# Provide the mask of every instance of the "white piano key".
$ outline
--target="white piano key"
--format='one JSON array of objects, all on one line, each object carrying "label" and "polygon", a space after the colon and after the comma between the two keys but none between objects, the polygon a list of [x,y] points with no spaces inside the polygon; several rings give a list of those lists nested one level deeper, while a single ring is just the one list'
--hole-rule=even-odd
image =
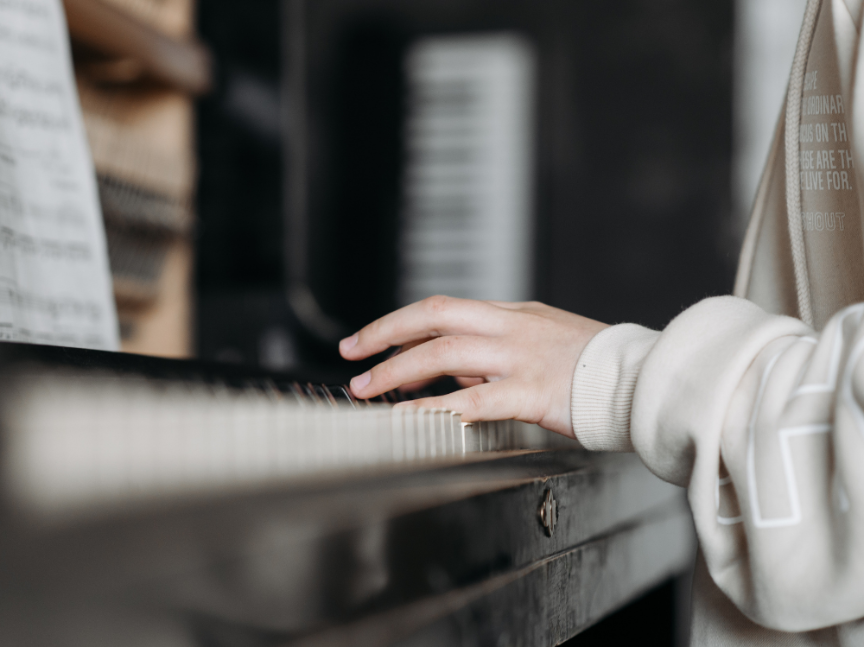
[{"label": "white piano key", "polygon": [[57,513],[197,493],[220,492],[300,478],[319,473],[346,473],[395,463],[449,460],[475,452],[541,445],[546,433],[514,422],[462,424],[460,414],[442,409],[394,408],[388,404],[362,405],[302,402],[267,392],[104,375],[59,372],[18,376],[3,388],[0,412],[6,443],[2,473],[19,504],[45,512]]}]

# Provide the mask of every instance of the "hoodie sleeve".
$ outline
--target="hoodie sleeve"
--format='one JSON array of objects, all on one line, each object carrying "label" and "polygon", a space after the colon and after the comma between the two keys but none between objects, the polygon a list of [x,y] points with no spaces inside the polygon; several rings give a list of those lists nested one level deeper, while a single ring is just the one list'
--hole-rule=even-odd
[{"label": "hoodie sleeve", "polygon": [[864,337],[864,303],[841,310],[818,335],[794,318],[770,315],[748,301],[731,297],[708,299],[685,311],[660,334],[634,325],[614,326],[598,334],[581,355],[573,378],[572,417],[577,438],[589,449],[629,450],[632,446],[653,473],[687,489],[699,539],[711,577],[740,610],[753,620],[769,628],[797,632],[838,624],[864,616]]}]

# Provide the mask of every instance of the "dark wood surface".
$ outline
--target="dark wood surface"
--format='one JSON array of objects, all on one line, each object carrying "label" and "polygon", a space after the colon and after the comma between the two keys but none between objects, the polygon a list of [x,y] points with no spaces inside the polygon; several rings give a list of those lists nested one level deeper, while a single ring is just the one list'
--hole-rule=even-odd
[{"label": "dark wood surface", "polygon": [[[658,583],[687,567],[694,544],[681,491],[658,480],[633,455],[589,455],[578,450],[503,453],[483,461],[283,487],[183,502],[161,507],[50,523],[6,508],[0,531],[0,633],[14,645],[108,645],[137,636],[135,644],[165,644],[267,645],[512,644],[536,645],[560,643]],[[537,515],[547,489],[552,491],[559,505],[558,527],[548,536]],[[511,643],[489,642],[495,633],[512,637]]]}]

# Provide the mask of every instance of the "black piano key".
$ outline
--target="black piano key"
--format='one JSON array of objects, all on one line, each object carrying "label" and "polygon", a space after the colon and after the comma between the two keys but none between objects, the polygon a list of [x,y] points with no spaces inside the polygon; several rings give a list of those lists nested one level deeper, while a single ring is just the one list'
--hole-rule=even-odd
[{"label": "black piano key", "polygon": [[333,398],[335,402],[347,402],[356,408],[357,401],[351,393],[349,387],[342,385],[324,385],[323,388],[329,393],[331,398]]},{"label": "black piano key", "polygon": [[292,382],[290,385],[290,392],[294,397],[298,403],[303,404],[308,403],[308,398],[302,386],[297,382]]},{"label": "black piano key", "polygon": [[411,398],[407,397],[405,393],[398,389],[390,392],[396,403],[397,402],[405,402],[410,400]]},{"label": "black piano key", "polygon": [[313,389],[320,402],[335,407],[337,403],[334,397],[327,388],[326,386],[322,385],[313,385]]},{"label": "black piano key", "polygon": [[304,385],[302,385],[302,389],[306,394],[311,403],[316,404],[323,404],[325,403],[320,396],[317,391],[316,385],[308,382]]}]

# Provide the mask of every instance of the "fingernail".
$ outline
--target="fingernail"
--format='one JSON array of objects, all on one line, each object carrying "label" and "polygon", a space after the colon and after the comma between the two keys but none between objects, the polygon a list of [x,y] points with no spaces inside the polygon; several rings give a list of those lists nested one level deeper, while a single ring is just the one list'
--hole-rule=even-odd
[{"label": "fingernail", "polygon": [[350,384],[352,391],[361,390],[370,384],[371,378],[371,372],[367,371],[367,372],[353,378]]},{"label": "fingernail", "polygon": [[355,332],[355,334],[340,341],[340,351],[344,353],[351,350],[357,343],[359,338],[359,334]]}]

